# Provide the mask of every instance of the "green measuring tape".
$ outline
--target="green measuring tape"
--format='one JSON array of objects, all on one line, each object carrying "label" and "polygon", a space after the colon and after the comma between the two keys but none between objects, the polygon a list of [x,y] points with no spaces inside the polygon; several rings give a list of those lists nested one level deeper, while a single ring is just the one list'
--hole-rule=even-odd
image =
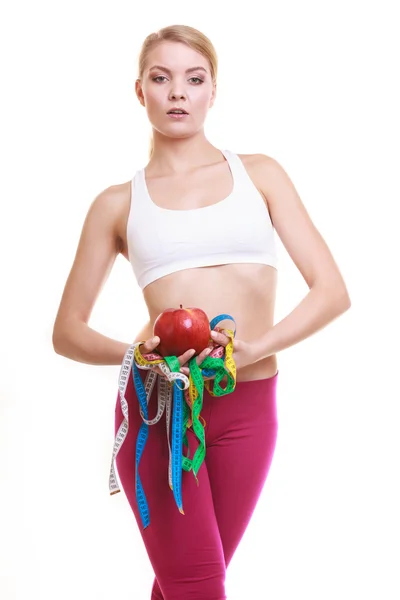
[{"label": "green measuring tape", "polygon": [[[231,393],[235,389],[236,381],[236,367],[233,357],[233,341],[237,330],[223,330],[230,340],[226,347],[216,345],[210,340],[212,351],[198,367],[195,356],[189,360],[189,378],[180,371],[180,365],[177,356],[164,357],[154,352],[142,355],[139,348],[144,342],[136,343],[129,348],[122,363],[119,381],[119,395],[124,418],[115,437],[109,483],[110,495],[120,492],[114,468],[115,458],[128,432],[128,406],[125,396],[128,378],[133,375],[135,389],[140,405],[140,413],[143,420],[136,443],[136,494],[139,510],[144,529],[150,524],[149,508],[139,476],[139,465],[148,436],[148,426],[157,423],[166,409],[166,424],[170,456],[168,474],[170,487],[173,492],[178,509],[183,515],[182,496],[182,471],[192,471],[198,484],[197,475],[206,455],[204,420],[201,415],[205,386],[210,395],[217,397]],[[147,408],[156,380],[158,381],[158,409],[156,417],[149,422]],[[194,457],[190,458],[187,430],[190,426],[199,442]],[[235,321],[230,315],[222,314],[210,321],[210,329],[214,329],[219,322],[227,319]],[[139,369],[149,370],[144,385],[140,376]],[[154,370],[157,366],[163,371],[164,377],[158,377]],[[171,414],[172,412],[172,446],[169,437]],[[188,454],[182,455],[182,446],[186,446]],[[225,387],[220,386],[225,376],[227,380]]]}]

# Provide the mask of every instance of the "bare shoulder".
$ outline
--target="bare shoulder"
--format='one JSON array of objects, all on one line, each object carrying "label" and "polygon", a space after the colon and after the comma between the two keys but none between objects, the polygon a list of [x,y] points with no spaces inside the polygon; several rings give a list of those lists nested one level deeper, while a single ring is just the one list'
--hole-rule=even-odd
[{"label": "bare shoulder", "polygon": [[252,181],[264,198],[270,211],[275,209],[277,203],[282,203],[286,199],[291,198],[293,207],[295,203],[300,206],[302,202],[288,173],[280,162],[275,158],[265,154],[257,153],[259,154],[238,155],[241,159]]},{"label": "bare shoulder", "polygon": [[243,161],[244,164],[249,165],[253,165],[259,163],[265,163],[269,161],[267,160],[274,160],[269,156],[261,153],[258,153],[254,154],[238,154],[239,158]]},{"label": "bare shoulder", "polygon": [[131,182],[129,181],[123,183],[112,185],[101,191],[93,201],[88,212],[93,214],[93,218],[106,222],[113,233],[120,251],[123,250],[126,240],[125,229],[130,207],[131,189]]},{"label": "bare shoulder", "polygon": [[238,154],[238,156],[241,160],[247,172],[253,183],[263,197],[268,208],[269,208],[268,195],[268,186],[267,182],[271,180],[271,175],[274,170],[283,169],[274,158],[265,154],[258,153],[256,154]]},{"label": "bare shoulder", "polygon": [[130,200],[130,181],[122,183],[113,185],[106,188],[99,193],[93,201],[91,205],[97,212],[105,213],[110,217],[119,218],[128,207],[129,210]]},{"label": "bare shoulder", "polygon": [[257,177],[261,174],[266,172],[266,169],[270,170],[278,168],[283,168],[279,164],[277,160],[272,157],[265,154],[259,153],[254,154],[238,154],[238,156],[242,161],[246,169],[253,178],[253,176]]},{"label": "bare shoulder", "polygon": [[280,168],[282,169],[277,160],[272,157],[265,154],[258,153],[256,154],[238,154],[238,155],[249,174],[252,178],[256,178],[258,180],[261,175],[265,175],[266,172],[269,172],[274,169]]},{"label": "bare shoulder", "polygon": [[308,216],[304,205],[292,181],[283,166],[273,157],[259,153],[258,154],[238,155],[241,159],[250,177],[265,201],[274,224],[279,233],[283,234],[283,230],[287,228],[287,223],[295,220],[301,215],[304,221],[308,222],[309,227],[311,227],[311,221]]}]

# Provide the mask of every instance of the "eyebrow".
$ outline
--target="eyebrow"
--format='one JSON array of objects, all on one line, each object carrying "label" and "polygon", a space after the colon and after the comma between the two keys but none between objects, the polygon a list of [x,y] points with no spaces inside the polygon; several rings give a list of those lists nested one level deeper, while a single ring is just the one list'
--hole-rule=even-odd
[{"label": "eyebrow", "polygon": [[[197,67],[192,67],[187,69],[184,73],[189,73],[200,70],[205,72],[206,74],[207,72],[207,71],[204,67],[200,66],[195,66]],[[171,71],[167,68],[159,65],[154,65],[148,70],[151,71],[155,69],[162,70],[170,75],[171,75]]]}]

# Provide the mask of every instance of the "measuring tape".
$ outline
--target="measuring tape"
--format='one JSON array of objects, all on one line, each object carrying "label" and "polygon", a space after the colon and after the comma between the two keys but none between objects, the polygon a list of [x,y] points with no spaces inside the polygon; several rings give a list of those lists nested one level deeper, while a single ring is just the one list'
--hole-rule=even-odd
[{"label": "measuring tape", "polygon": [[[189,377],[180,372],[180,365],[177,356],[163,357],[155,352],[142,355],[139,348],[144,342],[135,343],[128,348],[121,365],[118,386],[121,409],[124,417],[115,437],[113,449],[109,481],[110,496],[120,492],[114,465],[116,457],[127,435],[129,426],[128,404],[125,395],[129,379],[132,373],[136,394],[139,401],[139,409],[143,422],[140,428],[136,444],[136,460],[135,467],[136,497],[144,529],[151,523],[148,505],[139,474],[139,464],[148,438],[149,426],[157,423],[166,409],[166,425],[169,453],[168,481],[179,510],[184,516],[182,500],[182,470],[192,471],[198,485],[197,475],[205,457],[206,451],[204,427],[206,423],[201,415],[204,386],[211,396],[217,397],[231,393],[236,387],[236,366],[233,357],[233,341],[236,334],[236,329],[221,330],[230,338],[226,347],[216,345],[211,339],[209,347],[213,349],[202,363],[202,369],[197,365],[195,356],[189,360]],[[157,380],[158,410],[155,419],[148,420],[148,405]],[[190,455],[187,430],[190,426],[200,442],[191,460]],[[236,321],[228,314],[221,314],[210,321],[210,329],[220,330],[216,325],[223,320]],[[148,370],[144,384],[138,370]],[[159,366],[165,377],[160,376],[153,370]],[[182,455],[182,444],[187,447],[187,455]],[[171,412],[172,414],[172,440],[170,440],[170,432]],[[224,389],[220,384],[226,376],[227,382]],[[204,381],[205,376],[213,378]]]}]

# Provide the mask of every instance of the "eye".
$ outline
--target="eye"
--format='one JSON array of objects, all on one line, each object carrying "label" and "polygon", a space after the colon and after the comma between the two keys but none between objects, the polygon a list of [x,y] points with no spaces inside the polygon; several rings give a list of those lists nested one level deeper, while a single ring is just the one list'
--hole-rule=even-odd
[{"label": "eye", "polygon": [[197,77],[192,77],[191,80],[197,80],[198,84],[197,82],[196,85],[203,83],[203,80],[201,78]]},{"label": "eye", "polygon": [[162,79],[166,79],[166,77],[164,76],[159,76],[152,78],[152,81],[156,81]]}]

